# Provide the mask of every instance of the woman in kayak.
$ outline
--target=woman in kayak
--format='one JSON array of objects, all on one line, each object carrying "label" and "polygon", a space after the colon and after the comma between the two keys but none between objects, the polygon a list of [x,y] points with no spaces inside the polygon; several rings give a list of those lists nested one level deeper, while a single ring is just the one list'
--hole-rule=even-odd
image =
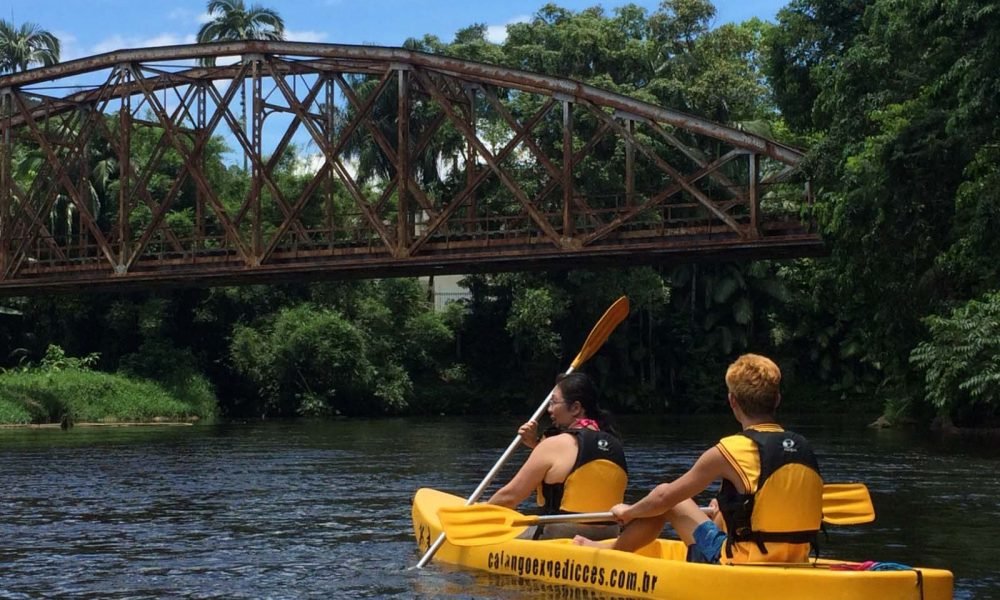
[{"label": "woman in kayak", "polygon": [[[608,414],[599,407],[596,385],[584,373],[572,373],[559,377],[547,409],[553,426],[541,440],[538,435],[538,424],[531,420],[520,427],[518,433],[523,444],[532,449],[530,456],[515,476],[491,497],[488,502],[514,509],[536,489],[543,514],[558,514],[592,512],[604,512],[623,501],[627,480],[627,467],[622,443],[610,423]],[[587,524],[565,523],[530,528],[521,536],[533,539],[550,539],[585,535],[591,539],[606,539],[617,536],[620,530],[617,524]]]},{"label": "woman in kayak", "polygon": [[[744,354],[727,369],[728,403],[743,429],[739,434],[728,436],[702,454],[689,471],[670,483],[661,484],[635,504],[618,504],[610,510],[626,528],[610,548],[635,551],[656,539],[665,523],[669,522],[688,547],[688,561],[710,563],[779,562],[805,562],[821,526],[823,483],[814,454],[808,440],[777,425],[775,414],[781,399],[779,389],[781,373],[774,361],[760,355]],[[711,504],[719,513],[714,521],[709,519],[691,499],[721,478],[722,484],[717,500]],[[607,543],[593,543],[588,536],[577,536],[576,544],[609,547]]]}]

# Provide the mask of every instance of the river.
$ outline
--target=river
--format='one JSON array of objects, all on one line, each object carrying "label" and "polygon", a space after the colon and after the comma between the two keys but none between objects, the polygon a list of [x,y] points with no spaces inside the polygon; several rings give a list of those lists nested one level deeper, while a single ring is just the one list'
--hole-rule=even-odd
[{"label": "river", "polygon": [[[599,595],[458,570],[433,563],[423,570],[411,569],[419,558],[410,523],[410,499],[417,488],[430,485],[466,496],[497,460],[519,424],[515,419],[428,419],[203,425],[186,427],[76,428],[69,430],[0,429],[0,599],[39,598],[148,599],[159,598],[595,598]],[[1000,452],[989,445],[944,444],[901,431],[874,431],[838,420],[786,419],[787,424],[814,440],[827,481],[863,481],[870,487],[879,518],[871,525],[831,528],[823,554],[845,559],[890,561],[951,569],[956,575],[956,599],[1000,599],[1000,544],[993,536],[1000,530]],[[631,471],[630,494],[634,499],[660,481],[679,475],[711,441],[736,429],[735,420],[720,416],[694,419],[622,419]],[[506,480],[526,454],[520,452],[497,480]]]}]

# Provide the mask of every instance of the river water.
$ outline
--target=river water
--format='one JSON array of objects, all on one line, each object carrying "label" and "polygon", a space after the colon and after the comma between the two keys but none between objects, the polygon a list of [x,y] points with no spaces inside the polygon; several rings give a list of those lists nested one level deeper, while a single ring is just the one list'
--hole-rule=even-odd
[{"label": "river water", "polygon": [[[487,598],[600,598],[595,594],[454,569],[433,563],[423,570],[411,569],[419,558],[410,523],[410,501],[416,488],[430,485],[466,496],[501,455],[519,423],[515,420],[399,420],[209,425],[185,427],[77,428],[70,430],[0,430],[0,598]],[[859,424],[789,419],[786,424],[810,437],[817,448],[827,481],[863,481],[870,487],[879,517],[874,524],[832,529],[823,554],[845,559],[891,561],[950,569],[956,574],[956,599],[1000,599],[1000,452],[989,445],[948,445],[924,440],[902,431],[869,431]],[[681,474],[710,442],[737,429],[735,421],[719,415],[710,419],[622,419],[631,469],[630,494],[635,499],[658,482]],[[526,454],[520,452],[497,480],[506,480]]]}]

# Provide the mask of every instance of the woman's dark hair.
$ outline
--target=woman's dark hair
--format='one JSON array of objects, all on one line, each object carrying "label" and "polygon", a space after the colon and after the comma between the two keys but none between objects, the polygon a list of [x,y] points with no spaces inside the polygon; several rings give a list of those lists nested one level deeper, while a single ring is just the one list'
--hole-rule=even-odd
[{"label": "woman's dark hair", "polygon": [[578,401],[585,411],[587,418],[595,420],[602,431],[606,431],[617,437],[620,437],[614,427],[609,413],[600,407],[598,390],[592,379],[587,375],[581,372],[572,373],[559,375],[556,380],[556,385],[562,393],[564,401],[570,404]]}]

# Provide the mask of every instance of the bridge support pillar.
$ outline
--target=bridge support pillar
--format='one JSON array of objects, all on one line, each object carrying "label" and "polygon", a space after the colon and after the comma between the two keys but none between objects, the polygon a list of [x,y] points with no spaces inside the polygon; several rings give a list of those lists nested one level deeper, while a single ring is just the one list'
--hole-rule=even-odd
[{"label": "bridge support pillar", "polygon": [[761,236],[760,192],[759,188],[760,178],[760,155],[756,153],[749,154],[748,190],[750,217],[750,223],[748,229],[748,236],[752,239],[759,239]]}]

